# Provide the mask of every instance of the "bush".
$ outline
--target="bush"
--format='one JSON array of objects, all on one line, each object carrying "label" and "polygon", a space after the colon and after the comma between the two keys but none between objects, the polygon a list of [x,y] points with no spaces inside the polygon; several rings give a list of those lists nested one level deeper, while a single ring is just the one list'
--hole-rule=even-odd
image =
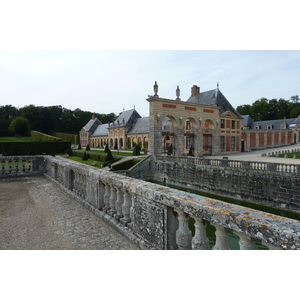
[{"label": "bush", "polygon": [[135,144],[133,152],[133,155],[136,156],[140,155],[140,149],[141,151],[139,144]]},{"label": "bush", "polygon": [[113,156],[110,149],[108,149],[107,156],[106,157],[106,161],[110,161],[113,160]]},{"label": "bush", "polygon": [[85,151],[82,158],[82,161],[87,161],[88,159],[88,157]]},{"label": "bush", "polygon": [[86,149],[86,151],[90,151],[90,147],[89,144],[87,144]]},{"label": "bush", "polygon": [[21,136],[29,131],[29,123],[27,119],[22,117],[16,117],[10,124],[9,129],[10,131],[15,133]]},{"label": "bush", "polygon": [[104,152],[107,153],[108,153],[109,147],[108,149],[108,144],[105,144]]},{"label": "bush", "polygon": [[113,165],[112,168],[113,171],[122,170],[127,170],[131,168],[133,166],[138,162],[140,161],[136,159],[129,159],[131,160],[124,161],[120,163]]},{"label": "bush", "polygon": [[80,143],[79,142],[78,149],[79,150],[83,149],[82,148]]},{"label": "bush", "polygon": [[62,139],[60,138],[45,134],[44,133],[32,130],[31,133],[31,137],[35,138],[36,140],[45,142],[52,141],[50,142],[57,141],[62,141]]}]

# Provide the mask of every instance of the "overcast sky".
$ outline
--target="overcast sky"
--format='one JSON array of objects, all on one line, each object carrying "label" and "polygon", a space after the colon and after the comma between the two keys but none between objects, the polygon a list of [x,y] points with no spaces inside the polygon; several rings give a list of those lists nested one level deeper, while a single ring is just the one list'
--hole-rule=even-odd
[{"label": "overcast sky", "polygon": [[78,108],[99,113],[120,112],[135,107],[142,116],[148,116],[148,107],[147,96],[153,94],[153,85],[156,80],[159,87],[159,96],[170,99],[176,99],[175,91],[178,84],[181,89],[181,100],[187,100],[190,95],[192,85],[200,85],[200,91],[205,91],[216,88],[218,82],[221,91],[234,107],[244,104],[250,104],[261,97],[290,99],[292,95],[300,95],[300,51],[210,51],[198,50],[186,51],[182,50],[172,51],[122,51],[118,50],[112,51],[97,50],[91,51],[69,51],[65,50],[55,51],[26,51],[17,50],[13,51],[0,51],[0,105],[10,104],[19,107],[31,104],[44,106],[59,105],[71,109]]},{"label": "overcast sky", "polygon": [[202,92],[216,88],[218,83],[221,91],[234,107],[245,104],[250,104],[261,97],[290,99],[291,96],[300,95],[300,51],[297,43],[298,29],[298,16],[297,1],[286,0],[286,5],[272,1],[272,5],[267,1],[244,1],[242,7],[239,1],[200,1],[188,0],[184,2],[156,0],[142,2],[135,0],[121,1],[63,0],[43,1],[30,0],[26,1],[1,1],[0,22],[0,106],[9,104],[19,107],[31,104],[38,106],[60,105],[70,109],[80,109],[100,113],[116,113],[136,107],[137,111],[143,116],[149,115],[147,96],[153,94],[153,85],[156,80],[159,87],[158,93],[160,97],[176,99],[175,91],[178,84],[180,88],[182,101],[188,100],[192,85],[199,85]]}]

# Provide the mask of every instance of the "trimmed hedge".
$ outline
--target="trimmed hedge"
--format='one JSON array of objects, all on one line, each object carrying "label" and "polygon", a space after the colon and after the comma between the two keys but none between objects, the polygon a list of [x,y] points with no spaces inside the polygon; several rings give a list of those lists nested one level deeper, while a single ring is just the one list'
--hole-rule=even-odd
[{"label": "trimmed hedge", "polygon": [[[87,154],[88,158],[92,159],[96,161],[98,161],[105,162],[106,160],[107,155],[105,154],[93,153],[87,152]],[[73,150],[73,155],[81,157],[83,157],[84,153],[83,151]]]},{"label": "trimmed hedge", "polygon": [[0,137],[11,137],[12,136],[12,132],[11,132],[7,130],[0,130]]},{"label": "trimmed hedge", "polygon": [[79,144],[79,135],[73,134],[69,134],[57,132],[52,132],[53,136],[60,138],[65,141],[69,141],[73,144]]},{"label": "trimmed hedge", "polygon": [[5,143],[0,143],[0,152],[1,152],[3,156],[26,155],[57,154],[61,154],[66,153],[69,147],[71,147],[71,142],[3,142]]},{"label": "trimmed hedge", "polygon": [[112,166],[112,170],[114,171],[121,170],[127,170],[131,168],[133,166],[138,162],[140,161],[135,159],[131,159],[123,162],[121,162]]},{"label": "trimmed hedge", "polygon": [[35,138],[36,140],[41,141],[47,142],[47,141],[51,142],[56,141],[62,141],[62,138],[59,138],[54,136],[48,135],[37,131],[33,131],[32,129],[31,133],[31,137]]}]

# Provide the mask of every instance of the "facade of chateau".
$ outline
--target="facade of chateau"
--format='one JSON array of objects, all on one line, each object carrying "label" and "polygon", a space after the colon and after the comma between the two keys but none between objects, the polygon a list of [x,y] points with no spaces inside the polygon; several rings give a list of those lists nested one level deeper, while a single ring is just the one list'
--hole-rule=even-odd
[{"label": "facade of chateau", "polygon": [[103,147],[107,144],[112,149],[130,149],[137,143],[144,149],[150,150],[152,154],[168,153],[176,156],[189,155],[197,156],[229,154],[296,143],[299,139],[300,119],[297,126],[297,119],[289,119],[255,122],[248,116],[240,116],[219,89],[218,85],[216,89],[203,92],[195,84],[191,89],[191,96],[185,101],[180,100],[180,90],[177,86],[175,99],[162,98],[158,96],[158,86],[155,81],[154,90],[154,95],[147,98],[150,108],[150,116],[142,118],[135,109],[123,111],[113,123],[103,124],[94,116],[80,131],[80,142],[82,146]]}]

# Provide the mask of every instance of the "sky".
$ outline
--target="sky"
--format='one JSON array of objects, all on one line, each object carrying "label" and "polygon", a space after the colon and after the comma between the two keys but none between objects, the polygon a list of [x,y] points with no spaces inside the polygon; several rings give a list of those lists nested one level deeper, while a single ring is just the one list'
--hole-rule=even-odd
[{"label": "sky", "polygon": [[184,4],[179,1],[154,0],[142,2],[135,0],[106,2],[91,0],[81,1],[69,0],[38,1],[34,0],[20,1],[1,1],[0,13],[0,105],[12,105],[18,107],[33,104],[37,106],[60,105],[69,109],[79,109],[99,113],[115,113],[134,108],[143,116],[149,116],[147,97],[153,94],[153,86],[156,80],[159,87],[158,93],[161,98],[176,99],[175,91],[178,85],[181,91],[181,98],[184,102],[189,98],[192,85],[198,85],[201,92],[217,88],[217,82],[221,91],[234,107],[245,104],[251,104],[262,97],[288,100],[291,96],[300,95],[300,49],[297,39],[298,18],[297,1],[287,0],[284,7],[281,2],[273,1],[244,1],[242,7],[239,1],[202,1],[186,0]]},{"label": "sky", "polygon": [[235,108],[239,105],[250,104],[263,97],[270,99],[276,99],[283,98],[287,100],[292,96],[300,94],[300,51],[295,50],[148,50],[1,50],[0,54],[0,105],[10,104],[17,107],[33,104],[39,106],[61,105],[72,110],[77,108],[98,113],[108,113],[113,112],[117,114],[123,110],[135,108],[143,116],[149,116],[147,97],[154,94],[153,87],[156,80],[159,87],[158,94],[161,98],[176,99],[175,91],[178,85],[181,91],[180,99],[185,101],[189,98],[192,85],[198,85],[201,91],[215,89],[218,82],[220,90]]}]

